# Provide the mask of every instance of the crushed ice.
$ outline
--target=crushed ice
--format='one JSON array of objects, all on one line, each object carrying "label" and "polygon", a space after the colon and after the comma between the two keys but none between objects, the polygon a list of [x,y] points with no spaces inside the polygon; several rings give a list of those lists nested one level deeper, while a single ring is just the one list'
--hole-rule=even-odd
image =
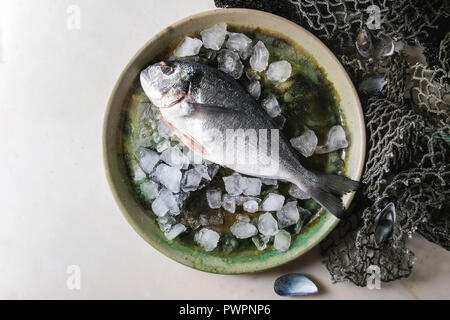
[{"label": "crushed ice", "polygon": [[[294,199],[307,200],[311,197],[294,184],[289,185],[288,193],[290,197],[285,204],[285,197],[277,192],[279,182],[275,179],[240,176],[239,172],[222,177],[223,187],[207,187],[219,171],[219,166],[203,159],[189,150],[184,150],[175,144],[179,142],[167,124],[159,118],[159,111],[147,101],[148,107],[145,115],[149,128],[140,129],[141,141],[153,141],[141,145],[136,154],[136,160],[130,160],[130,175],[138,186],[142,197],[150,204],[160,229],[168,240],[173,240],[190,229],[195,230],[194,242],[205,251],[215,250],[219,244],[224,252],[231,252],[240,245],[237,239],[251,239],[257,250],[266,250],[271,242],[276,250],[287,251],[291,244],[291,235],[285,228],[298,234],[311,215],[309,211],[299,206]],[[200,56],[207,59],[216,60],[219,69],[237,79],[241,78],[245,70],[248,93],[258,100],[262,93],[261,81],[264,71],[267,79],[276,82],[285,82],[292,76],[292,65],[285,60],[272,62],[269,66],[270,54],[262,40],[254,44],[253,40],[243,33],[228,32],[226,23],[219,23],[201,32],[201,39],[186,36],[181,43],[174,51],[174,57],[185,57]],[[305,157],[335,151],[347,147],[348,143],[344,128],[338,125],[329,129],[325,145],[318,145],[318,138],[314,130],[306,129],[301,135],[290,139],[291,145]],[[191,193],[204,188],[204,193],[208,210],[218,210],[217,214],[203,212],[197,218],[188,212],[181,220],[184,203]],[[270,117],[282,128],[286,119],[282,114],[282,109],[276,97],[270,96],[261,101],[261,105]],[[224,226],[224,216],[221,209],[233,215],[235,220],[230,229],[231,234],[222,234],[215,230],[215,226]]]}]

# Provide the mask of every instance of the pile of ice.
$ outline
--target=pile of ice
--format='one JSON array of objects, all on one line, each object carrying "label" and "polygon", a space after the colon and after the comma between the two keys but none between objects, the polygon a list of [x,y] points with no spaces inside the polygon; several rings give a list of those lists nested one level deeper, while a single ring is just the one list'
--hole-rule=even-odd
[{"label": "pile of ice", "polygon": [[312,156],[314,154],[324,154],[343,149],[348,147],[348,143],[345,132],[344,128],[340,125],[335,125],[328,131],[327,135],[327,139],[324,145],[318,145],[318,138],[313,130],[308,129],[301,135],[290,140],[291,145],[303,155],[303,156],[308,157]]},{"label": "pile of ice", "polygon": [[328,153],[341,149],[349,147],[348,146],[348,142],[347,140],[345,131],[343,127],[339,125],[337,125],[332,127],[329,131],[327,135],[327,139],[325,144],[317,147],[315,153],[319,154]]},{"label": "pile of ice", "polygon": [[[192,232],[195,243],[205,251],[215,250],[219,245],[224,252],[230,252],[239,245],[238,239],[250,239],[258,250],[265,250],[270,247],[284,252],[291,247],[291,234],[298,234],[311,215],[309,211],[299,206],[298,201],[311,198],[296,185],[290,185],[288,198],[278,192],[278,180],[243,176],[237,173],[221,177],[220,186],[215,182],[213,188],[209,186],[219,170],[219,166],[197,157],[179,142],[174,134],[160,118],[158,110],[151,106],[145,116],[149,128],[143,128],[141,134],[141,146],[137,149],[136,158],[129,163],[132,176],[146,202],[150,205],[160,228],[168,240],[172,240],[186,232]],[[261,79],[264,78],[277,84],[287,81],[292,73],[292,67],[288,61],[274,61],[270,63],[270,53],[262,41],[256,42],[243,33],[228,32],[226,23],[221,23],[202,31],[199,38],[186,37],[174,51],[174,57],[189,57],[202,56],[217,62],[217,68],[238,80],[245,74],[248,80],[247,90],[257,101],[262,95]],[[325,153],[348,147],[344,129],[340,125],[330,128],[325,145],[319,145],[317,136],[313,130],[308,129],[301,135],[290,140],[292,146],[307,158],[316,153]],[[206,203],[209,209],[218,211],[217,216],[202,211],[196,219],[183,212],[184,203],[191,193],[204,189]],[[270,117],[283,120],[282,107],[276,97],[266,96],[261,98],[261,106]],[[224,225],[223,212],[233,216],[233,223],[227,231],[215,227]]]},{"label": "pile of ice", "polygon": [[186,226],[180,223],[180,216],[183,210],[184,201],[188,198],[191,192],[203,189],[209,184],[219,170],[219,166],[211,163],[197,156],[185,146],[181,144],[164,122],[160,119],[158,110],[151,106],[144,106],[144,115],[147,127],[144,136],[141,132],[143,140],[139,140],[145,145],[138,148],[135,154],[136,158],[130,161],[131,174],[134,181],[139,187],[140,192],[146,203],[150,205],[153,212],[157,218],[158,224],[168,240],[173,240],[187,230]]},{"label": "pile of ice", "polygon": [[[222,177],[224,188],[223,192],[220,188],[213,188],[207,189],[206,193],[207,203],[211,209],[217,209],[222,208],[226,211],[234,214],[238,206],[242,206],[242,210],[248,214],[236,214],[236,220],[230,228],[232,235],[239,239],[246,239],[251,238],[253,242],[258,250],[265,250],[270,241],[273,240],[273,248],[284,251],[289,249],[291,240],[290,233],[283,229],[296,225],[294,229],[298,234],[304,223],[310,215],[309,211],[299,207],[297,201],[290,201],[286,203],[286,199],[283,195],[273,192],[261,192],[263,185],[270,186],[278,186],[278,181],[270,179],[263,179],[252,177],[246,177],[234,172],[234,174]],[[251,219],[249,215],[260,213],[257,219]]]},{"label": "pile of ice", "polygon": [[[194,242],[205,251],[215,250],[221,242],[225,249],[231,250],[238,245],[237,239],[250,239],[258,250],[266,250],[271,242],[274,249],[284,251],[289,249],[291,242],[291,234],[284,229],[294,226],[294,230],[298,233],[310,214],[307,210],[299,207],[297,201],[286,201],[285,197],[277,192],[278,180],[243,176],[237,173],[222,177],[223,188],[214,188],[208,187],[205,191],[206,201],[210,209],[220,209],[235,215],[235,221],[231,226],[229,231],[232,235],[224,235],[214,230],[214,226],[224,224],[223,218],[214,219],[206,214],[201,214],[198,223],[199,228],[195,228]],[[133,163],[131,167],[135,182],[139,182],[140,190],[144,197],[151,202],[152,211],[156,216],[159,227],[169,241],[190,230],[190,226],[182,224],[183,204],[191,192],[205,188],[218,172],[218,166],[203,160],[199,163],[192,163],[189,154],[184,153],[182,147],[177,144],[170,143],[161,153],[149,148],[139,148],[137,154],[138,161]],[[301,190],[292,186],[289,192],[292,198],[301,198]],[[242,214],[236,214],[237,208],[241,209]],[[269,192],[262,192],[264,188],[269,188]]]},{"label": "pile of ice", "polygon": [[[173,53],[175,57],[181,58],[198,56],[203,47],[207,58],[217,61],[218,69],[228,74],[236,79],[240,79],[245,72],[246,75],[251,82],[247,87],[249,93],[257,100],[261,97],[261,87],[260,78],[264,75],[267,79],[276,83],[281,83],[286,81],[291,77],[292,71],[292,65],[287,61],[283,60],[279,61],[275,61],[269,64],[270,54],[265,44],[261,41],[256,42],[243,33],[228,32],[226,23],[220,23],[200,32],[200,39],[197,38],[185,37],[184,41],[175,49]],[[263,102],[263,106],[270,117],[274,118],[280,116],[281,112],[281,108],[276,99],[272,97],[267,97]],[[246,69],[244,65],[248,65],[251,67]]]}]

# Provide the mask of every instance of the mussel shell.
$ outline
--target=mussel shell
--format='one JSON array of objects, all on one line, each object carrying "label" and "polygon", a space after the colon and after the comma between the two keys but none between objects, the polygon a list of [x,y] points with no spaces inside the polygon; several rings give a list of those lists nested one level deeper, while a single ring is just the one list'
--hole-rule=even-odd
[{"label": "mussel shell", "polygon": [[384,76],[375,76],[367,79],[361,82],[359,86],[359,90],[361,93],[370,95],[377,96],[381,94],[382,90],[387,83],[388,82],[385,78]]},{"label": "mussel shell", "polygon": [[383,242],[392,237],[396,220],[396,215],[395,206],[392,202],[387,204],[387,205],[377,216],[375,220],[374,240],[376,245],[380,246]]},{"label": "mussel shell", "polygon": [[298,273],[290,273],[277,278],[274,284],[274,290],[278,295],[283,296],[301,296],[310,295],[318,293],[318,288],[309,278],[302,274]]},{"label": "mussel shell", "polygon": [[371,36],[369,32],[366,28],[362,28],[359,32],[356,39],[356,46],[357,50],[362,56],[366,58],[370,58],[372,56],[373,52],[373,46]]}]

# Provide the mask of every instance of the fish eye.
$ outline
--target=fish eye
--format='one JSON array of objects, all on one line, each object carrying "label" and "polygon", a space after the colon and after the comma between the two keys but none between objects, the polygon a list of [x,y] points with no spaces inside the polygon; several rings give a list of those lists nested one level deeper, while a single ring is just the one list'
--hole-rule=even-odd
[{"label": "fish eye", "polygon": [[165,75],[169,75],[173,73],[174,71],[175,70],[171,67],[167,65],[166,66],[162,66],[162,71]]}]

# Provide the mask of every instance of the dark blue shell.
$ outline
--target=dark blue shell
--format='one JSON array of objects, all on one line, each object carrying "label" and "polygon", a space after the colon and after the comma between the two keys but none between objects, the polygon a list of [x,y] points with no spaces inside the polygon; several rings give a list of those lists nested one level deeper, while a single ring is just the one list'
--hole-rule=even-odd
[{"label": "dark blue shell", "polygon": [[318,288],[309,278],[302,274],[298,273],[290,273],[277,278],[274,284],[274,289],[277,294],[281,296],[301,296],[310,295],[318,293]]},{"label": "dark blue shell", "polygon": [[396,216],[395,205],[392,203],[388,203],[386,207],[378,214],[375,220],[374,240],[376,245],[379,246],[385,241],[391,238],[393,234],[394,229],[394,225],[396,221]]},{"label": "dark blue shell", "polygon": [[373,53],[373,48],[372,39],[369,31],[365,28],[364,28],[359,31],[359,32],[357,36],[355,44],[358,52],[364,57],[367,58],[371,58]]}]

